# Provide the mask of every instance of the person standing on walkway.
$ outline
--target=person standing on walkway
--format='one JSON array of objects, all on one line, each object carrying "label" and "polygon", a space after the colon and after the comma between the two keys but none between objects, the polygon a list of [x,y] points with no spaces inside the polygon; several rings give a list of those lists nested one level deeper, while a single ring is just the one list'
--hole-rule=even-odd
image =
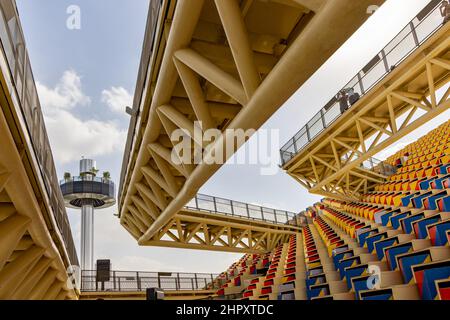
[{"label": "person standing on walkway", "polygon": [[449,2],[445,0],[446,1],[443,1],[440,7],[440,10],[441,14],[444,19],[443,24],[446,24],[449,20],[450,22],[450,6]]}]

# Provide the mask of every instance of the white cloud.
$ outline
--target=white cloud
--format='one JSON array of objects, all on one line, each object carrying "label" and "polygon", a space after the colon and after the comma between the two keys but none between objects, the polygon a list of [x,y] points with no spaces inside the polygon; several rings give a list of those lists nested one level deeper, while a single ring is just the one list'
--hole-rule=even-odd
[{"label": "white cloud", "polygon": [[44,112],[50,112],[54,110],[66,109],[66,110],[74,108],[76,106],[80,106],[89,105],[91,101],[90,97],[86,96],[83,92],[81,86],[81,77],[72,69],[64,72],[58,84],[53,88],[49,88],[39,82],[36,83],[39,94],[40,101],[44,109]]},{"label": "white cloud", "polygon": [[131,106],[133,101],[133,97],[125,88],[121,87],[112,87],[108,90],[102,90],[102,102],[106,104],[109,107],[111,111],[125,115],[125,109],[127,106]]},{"label": "white cloud", "polygon": [[91,99],[82,92],[81,85],[81,77],[73,70],[69,70],[64,72],[63,76],[53,89],[42,84],[38,83],[38,91],[44,115],[47,130],[53,153],[56,161],[62,164],[77,160],[83,155],[89,157],[93,157],[112,153],[118,151],[122,152],[126,137],[126,131],[119,129],[117,125],[111,121],[106,121],[90,120],[84,121],[72,114],[70,110],[78,106],[90,104]]},{"label": "white cloud", "polygon": [[118,128],[114,122],[103,122],[95,120],[82,121],[66,110],[61,110],[51,115],[44,117],[52,148],[56,160],[63,164],[68,162],[77,160],[82,156],[93,157],[101,155],[110,154],[116,151],[122,151],[126,137],[126,131]]}]

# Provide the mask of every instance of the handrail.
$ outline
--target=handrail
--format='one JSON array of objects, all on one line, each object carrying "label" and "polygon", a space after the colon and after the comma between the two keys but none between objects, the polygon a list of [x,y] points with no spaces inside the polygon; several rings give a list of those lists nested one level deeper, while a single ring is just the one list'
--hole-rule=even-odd
[{"label": "handrail", "polygon": [[283,225],[288,225],[299,226],[302,224],[300,221],[301,214],[296,213],[283,210],[274,209],[246,203],[222,198],[202,194],[198,194],[184,207],[189,210],[204,211],[211,213],[243,218]]},{"label": "handrail", "polygon": [[114,186],[114,182],[109,179],[104,178],[100,177],[94,177],[87,175],[89,176],[81,176],[62,179],[59,181],[60,185],[67,183],[85,181],[98,182]]},{"label": "handrail", "polygon": [[359,100],[387,76],[401,63],[443,26],[441,14],[439,8],[442,0],[431,0],[415,18],[410,21],[406,27],[402,29],[396,37],[392,40],[355,76],[305,125],[281,148],[280,153],[282,165],[284,166],[325,130],[339,118]]},{"label": "handrail", "polygon": [[[214,290],[219,289],[226,279],[219,280],[219,274],[203,273],[162,272],[119,271],[109,271],[108,281],[99,281],[103,279],[97,277],[97,271],[93,270],[81,270],[81,292],[97,292],[101,291],[118,292],[144,291],[148,288],[159,288],[165,290],[185,291],[188,290]],[[103,272],[102,277],[106,276]]]},{"label": "handrail", "polygon": [[[383,161],[377,159],[373,157],[370,157],[364,161],[360,164],[360,168],[388,177],[396,173],[397,172],[397,168]],[[356,154],[350,152],[345,154],[341,157],[341,161],[344,163],[350,162],[352,159],[357,158]]]}]

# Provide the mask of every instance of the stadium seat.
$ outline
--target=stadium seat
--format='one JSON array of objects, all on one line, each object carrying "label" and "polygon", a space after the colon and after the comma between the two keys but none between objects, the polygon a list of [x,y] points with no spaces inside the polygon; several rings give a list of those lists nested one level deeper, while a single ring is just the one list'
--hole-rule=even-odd
[{"label": "stadium seat", "polygon": [[438,280],[450,280],[450,260],[445,260],[432,263],[419,264],[412,266],[412,270],[415,282],[417,284],[421,298],[425,300],[434,300],[438,298],[441,293],[441,300],[443,294],[444,299],[448,298],[448,290],[440,289],[436,282]]},{"label": "stadium seat", "polygon": [[412,266],[419,264],[425,264],[431,262],[438,261],[450,258],[450,250],[445,247],[430,247],[423,250],[411,252],[400,255],[396,257],[397,263],[406,283],[410,283],[413,278]]},{"label": "stadium seat", "polygon": [[449,237],[448,237],[450,229],[450,221],[449,220],[445,221],[442,221],[432,224],[426,226],[428,235],[427,238],[429,238],[434,246],[442,246],[449,245]]},{"label": "stadium seat", "polygon": [[450,279],[446,279],[444,280],[437,280],[435,281],[436,287],[438,294],[438,299],[441,300],[450,300]]}]

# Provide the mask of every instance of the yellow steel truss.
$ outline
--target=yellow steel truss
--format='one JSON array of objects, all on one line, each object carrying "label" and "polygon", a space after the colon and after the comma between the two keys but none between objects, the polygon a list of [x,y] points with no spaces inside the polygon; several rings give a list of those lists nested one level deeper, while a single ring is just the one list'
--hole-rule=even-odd
[{"label": "yellow steel truss", "polygon": [[[381,5],[385,0],[338,0],[334,1],[314,0],[273,1],[203,0],[180,0],[176,2],[165,0],[163,4],[160,22],[158,26],[147,86],[143,89],[144,95],[140,109],[140,117],[136,127],[136,135],[130,138],[131,152],[124,174],[119,202],[121,224],[135,236],[140,244],[194,247],[167,233],[173,241],[154,240],[164,231],[173,228],[175,219],[186,203],[194,197],[200,187],[221,167],[220,163],[211,164],[210,159],[230,140],[235,138],[224,129],[258,129],[359,27],[368,17],[367,8],[371,5]],[[213,128],[221,130],[223,134],[209,145],[200,164],[179,163],[172,158],[172,151],[176,142],[171,141],[170,136],[176,129],[183,129],[186,135],[193,137],[196,130],[204,131]],[[196,244],[195,248],[204,248],[252,252],[251,246],[270,248],[274,238],[265,240],[253,232],[249,237],[249,228],[233,228],[230,221],[225,223],[233,243],[220,246],[204,243]],[[184,223],[196,230],[212,232],[219,221],[206,228],[204,224]],[[253,244],[237,249],[236,241],[248,236]],[[239,141],[232,150],[227,150],[223,160],[227,159],[246,141]],[[264,226],[269,234],[275,233],[278,227]],[[207,146],[201,141],[196,141],[205,151]],[[202,121],[201,129],[196,125],[196,121]],[[196,232],[190,238],[195,239]]]}]

